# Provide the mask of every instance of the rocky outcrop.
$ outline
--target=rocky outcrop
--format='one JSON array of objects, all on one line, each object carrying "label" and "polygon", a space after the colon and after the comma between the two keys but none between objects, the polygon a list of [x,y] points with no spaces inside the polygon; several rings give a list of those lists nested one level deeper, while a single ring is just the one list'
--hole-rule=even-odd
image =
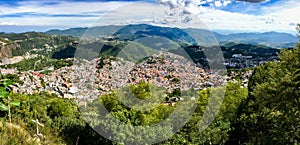
[{"label": "rocky outcrop", "polygon": [[5,43],[0,41],[0,59],[7,58],[13,57],[12,56],[12,52],[14,48],[15,50],[18,46],[18,44],[14,43],[7,44]]}]

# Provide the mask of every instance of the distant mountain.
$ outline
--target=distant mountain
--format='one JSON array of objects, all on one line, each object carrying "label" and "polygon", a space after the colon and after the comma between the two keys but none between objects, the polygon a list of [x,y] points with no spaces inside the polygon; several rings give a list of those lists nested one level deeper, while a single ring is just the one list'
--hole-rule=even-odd
[{"label": "distant mountain", "polygon": [[266,32],[264,33],[238,33],[234,34],[224,35],[219,34],[215,35],[219,42],[222,43],[234,42],[237,43],[256,44],[265,45],[270,47],[279,48],[284,48],[293,47],[297,44],[298,40],[297,36],[287,33],[271,32]]},{"label": "distant mountain", "polygon": [[207,30],[203,29],[196,29],[191,28],[187,29],[183,29],[187,32],[201,44],[201,43],[206,44],[212,44],[212,43],[216,44],[215,38],[221,45],[225,45],[228,43],[235,43],[254,44],[263,45],[275,48],[287,48],[294,47],[298,42],[298,37],[288,33],[273,32],[255,33],[237,33],[225,35]]},{"label": "distant mountain", "polygon": [[88,28],[87,27],[83,28],[72,28],[64,30],[61,30],[55,29],[45,32],[47,34],[54,35],[65,36],[82,37],[86,36],[91,37],[97,37],[110,36],[117,32],[123,26],[116,26],[110,25],[112,26],[99,26]]},{"label": "distant mountain", "polygon": [[88,28],[71,28],[69,29],[64,30],[54,29],[50,30],[44,33],[51,35],[66,36],[68,36],[81,37]]},{"label": "distant mountain", "polygon": [[188,33],[181,29],[177,28],[163,27],[150,25],[144,24],[141,24],[137,25],[128,25],[123,27],[114,34],[114,36],[116,36],[123,40],[135,40],[141,38],[152,36],[156,36],[169,39],[178,43],[182,43],[195,44],[196,42]]},{"label": "distant mountain", "polygon": [[82,37],[82,35],[86,35],[83,37],[94,37],[113,36],[117,37],[122,40],[135,40],[151,36],[159,37],[168,39],[177,43],[178,44],[185,43],[192,44],[196,44],[206,46],[214,45],[220,43],[221,45],[225,45],[232,42],[236,43],[255,44],[264,45],[275,48],[286,48],[293,47],[297,44],[298,40],[297,36],[287,33],[272,32],[258,33],[237,33],[225,35],[207,30],[201,29],[193,29],[195,28],[184,29],[165,27],[156,26],[144,24],[135,24],[137,25],[113,26],[99,26],[88,28],[72,28],[64,30],[51,30],[46,32],[47,34],[56,35]]}]

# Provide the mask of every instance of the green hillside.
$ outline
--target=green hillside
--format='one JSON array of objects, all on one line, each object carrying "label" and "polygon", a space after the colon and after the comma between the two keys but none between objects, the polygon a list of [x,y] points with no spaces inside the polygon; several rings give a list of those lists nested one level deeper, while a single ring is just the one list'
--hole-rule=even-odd
[{"label": "green hillside", "polygon": [[32,32],[28,32],[24,33],[17,34],[11,33],[0,33],[0,38],[5,38],[11,42],[9,43],[13,43],[16,44],[16,48],[12,50],[12,56],[20,56],[25,54],[29,52],[37,54],[50,55],[54,51],[62,49],[71,43],[77,40],[76,38],[68,36],[54,36],[48,35],[44,33]]}]

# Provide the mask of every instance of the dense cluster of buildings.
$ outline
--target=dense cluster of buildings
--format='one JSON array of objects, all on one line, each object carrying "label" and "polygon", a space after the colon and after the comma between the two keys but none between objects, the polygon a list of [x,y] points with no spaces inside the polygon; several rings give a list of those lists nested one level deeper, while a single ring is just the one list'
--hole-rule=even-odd
[{"label": "dense cluster of buildings", "polygon": [[[42,92],[47,92],[56,94],[61,97],[69,99],[76,99],[80,105],[85,105],[87,101],[91,101],[104,94],[110,93],[113,90],[117,90],[125,86],[132,84],[137,84],[140,82],[148,82],[160,87],[165,88],[166,93],[170,93],[176,89],[184,90],[193,89],[199,90],[214,86],[219,86],[231,79],[226,75],[221,75],[221,71],[213,70],[205,70],[196,66],[193,62],[191,62],[180,56],[171,53],[163,52],[165,53],[160,52],[150,57],[143,62],[136,64],[125,60],[121,58],[113,59],[107,58],[103,60],[99,59],[95,59],[91,61],[73,59],[74,65],[67,67],[63,67],[55,71],[50,65],[49,70],[41,72],[30,71],[18,72],[20,79],[25,84],[21,85],[14,86],[14,92],[30,94]],[[1,72],[6,73],[17,73],[17,70],[6,70],[2,69]],[[99,61],[106,62],[99,68]]]},{"label": "dense cluster of buildings", "polygon": [[240,54],[233,54],[231,58],[225,58],[225,62],[224,65],[230,68],[235,68],[239,69],[244,68],[249,68],[253,67],[258,66],[264,63],[278,59],[278,56],[274,56],[270,55],[270,57],[259,57],[247,56]]}]

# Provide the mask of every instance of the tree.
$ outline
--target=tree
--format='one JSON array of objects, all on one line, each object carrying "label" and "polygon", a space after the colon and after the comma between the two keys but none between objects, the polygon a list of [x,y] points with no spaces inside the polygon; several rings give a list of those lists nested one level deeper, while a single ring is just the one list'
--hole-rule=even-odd
[{"label": "tree", "polygon": [[[247,98],[247,88],[241,88],[241,82],[235,83],[230,82],[226,87],[216,88],[211,88],[207,90],[203,90],[199,92],[199,96],[196,109],[193,116],[192,116],[187,124],[175,135],[171,138],[162,143],[164,144],[225,144],[229,140],[231,133],[235,128],[232,126],[235,124],[237,116],[237,111],[241,104],[241,102]],[[203,115],[206,109],[213,110],[216,105],[208,106],[207,105],[210,100],[212,91],[217,92],[224,91],[222,90],[226,90],[224,96],[224,101],[221,96],[216,98],[215,103],[222,103],[217,115],[210,125],[206,129],[202,131],[199,130],[200,124],[202,120]]]},{"label": "tree", "polygon": [[[99,99],[94,101],[93,103],[89,104],[87,108],[83,108],[82,112],[85,119],[92,127],[98,131],[106,132],[105,134],[113,138],[113,140],[119,143],[130,144],[142,144],[150,142],[157,138],[161,138],[166,137],[172,135],[172,129],[170,125],[161,126],[158,130],[157,130],[150,126],[157,123],[167,118],[173,110],[173,106],[165,106],[162,104],[157,103],[159,98],[159,97],[163,97],[157,86],[143,82],[142,82],[135,86],[133,85],[127,86],[116,91],[106,95],[102,95]],[[133,98],[137,98],[143,101],[135,105],[130,107],[125,105],[132,103],[130,102],[136,103]],[[110,113],[105,113],[100,107],[102,103],[109,112]],[[143,110],[143,108],[147,108],[153,105],[156,107],[149,110]],[[117,122],[113,119],[115,119],[125,124],[115,124],[111,122]],[[131,93],[132,97],[127,96]],[[143,102],[146,99],[151,99],[147,101]]]},{"label": "tree", "polygon": [[244,103],[238,118],[238,128],[236,134],[243,135],[241,138],[235,139],[241,143],[256,144],[299,144],[300,138],[300,123],[299,125],[300,117],[300,76],[300,44],[292,50],[283,50],[280,55],[280,62],[271,62],[260,67],[255,68],[253,74],[250,78],[249,87],[249,97]]}]

